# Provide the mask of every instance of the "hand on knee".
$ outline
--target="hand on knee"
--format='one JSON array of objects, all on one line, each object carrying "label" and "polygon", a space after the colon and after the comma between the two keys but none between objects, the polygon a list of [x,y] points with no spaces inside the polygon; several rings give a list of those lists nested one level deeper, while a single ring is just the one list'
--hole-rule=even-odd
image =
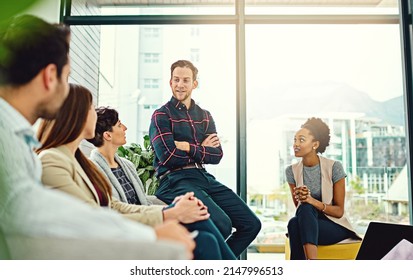
[{"label": "hand on knee", "polygon": [[180,198],[173,208],[170,208],[164,211],[164,215],[165,219],[176,219],[182,223],[187,224],[208,219],[210,215],[206,206],[198,202],[200,201],[192,196],[191,197],[191,193],[187,193],[187,194]]}]

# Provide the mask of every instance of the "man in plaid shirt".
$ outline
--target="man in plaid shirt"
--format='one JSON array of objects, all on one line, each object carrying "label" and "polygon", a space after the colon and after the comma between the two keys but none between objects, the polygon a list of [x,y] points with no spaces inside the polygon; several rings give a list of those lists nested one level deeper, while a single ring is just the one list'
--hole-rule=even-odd
[{"label": "man in plaid shirt", "polygon": [[[216,180],[214,176],[206,171],[203,164],[218,164],[223,156],[223,152],[213,119],[210,113],[197,105],[191,97],[192,91],[198,86],[197,77],[198,70],[190,61],[180,60],[172,64],[170,84],[173,95],[169,102],[153,113],[149,130],[152,146],[155,152],[154,164],[160,183],[156,193],[157,197],[167,203],[171,203],[176,196],[182,195],[190,191],[207,206],[210,213],[210,217],[220,231],[235,255],[239,256],[255,238],[261,228],[261,224],[259,220],[242,199],[230,189]],[[234,234],[231,229],[235,228]]]}]

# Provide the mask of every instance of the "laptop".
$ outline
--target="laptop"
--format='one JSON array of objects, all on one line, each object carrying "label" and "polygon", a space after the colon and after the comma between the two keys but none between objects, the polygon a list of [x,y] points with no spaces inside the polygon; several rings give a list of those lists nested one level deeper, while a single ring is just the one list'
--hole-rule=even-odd
[{"label": "laptop", "polygon": [[405,239],[413,243],[413,225],[407,225],[387,223],[370,222],[355,260],[380,260],[402,240]]}]

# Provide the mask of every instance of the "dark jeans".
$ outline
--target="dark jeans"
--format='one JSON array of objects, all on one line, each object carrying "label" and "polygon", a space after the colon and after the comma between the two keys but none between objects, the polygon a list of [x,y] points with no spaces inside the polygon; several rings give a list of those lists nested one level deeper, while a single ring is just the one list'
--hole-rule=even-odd
[{"label": "dark jeans", "polygon": [[288,224],[288,231],[291,254],[291,260],[304,260],[306,259],[303,247],[304,244],[309,243],[316,245],[327,245],[334,244],[348,238],[354,237],[354,235],[351,231],[336,223],[330,220],[322,213],[310,204],[305,203],[300,205],[297,209],[295,217],[291,218]]},{"label": "dark jeans", "polygon": [[196,246],[194,253],[194,260],[235,260],[237,256],[235,256],[214,224],[210,219],[207,220],[184,225],[189,231],[199,230],[199,235],[195,238]]},{"label": "dark jeans", "polygon": [[[219,182],[210,174],[207,171],[198,169],[187,169],[173,172],[172,172],[160,181],[160,185],[157,190],[156,195],[157,197],[167,203],[171,203],[176,196],[184,194],[188,192],[194,192],[196,197],[202,201],[208,208],[209,213],[211,214],[210,218],[221,233],[234,254],[238,257],[249,245],[254,240],[261,228],[261,222],[240,197],[230,189]],[[232,234],[232,228],[237,230]]]}]

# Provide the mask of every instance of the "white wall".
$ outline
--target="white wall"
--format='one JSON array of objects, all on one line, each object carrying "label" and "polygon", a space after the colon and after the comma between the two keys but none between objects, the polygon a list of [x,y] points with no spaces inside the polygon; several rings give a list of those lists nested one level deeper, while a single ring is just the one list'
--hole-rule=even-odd
[{"label": "white wall", "polygon": [[60,0],[38,0],[35,4],[28,9],[22,12],[22,14],[31,14],[39,17],[51,23],[57,23],[59,22],[60,12]]}]

